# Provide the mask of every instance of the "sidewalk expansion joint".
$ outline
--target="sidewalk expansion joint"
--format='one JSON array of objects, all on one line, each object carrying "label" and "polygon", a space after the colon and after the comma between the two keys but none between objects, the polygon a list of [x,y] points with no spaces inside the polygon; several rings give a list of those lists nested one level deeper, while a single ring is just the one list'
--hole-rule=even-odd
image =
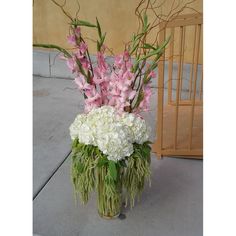
[{"label": "sidewalk expansion joint", "polygon": [[68,154],[66,156],[54,170],[53,172],[46,181],[35,194],[33,197],[33,199],[34,201],[39,194],[44,188],[50,180],[55,174],[64,163],[70,155],[71,153],[71,149]]}]

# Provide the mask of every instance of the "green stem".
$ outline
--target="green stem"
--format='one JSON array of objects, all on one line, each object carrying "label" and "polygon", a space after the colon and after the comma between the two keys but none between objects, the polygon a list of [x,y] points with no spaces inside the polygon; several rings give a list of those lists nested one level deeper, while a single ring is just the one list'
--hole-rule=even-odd
[{"label": "green stem", "polygon": [[68,51],[61,47],[53,44],[33,44],[34,47],[48,48],[55,49],[63,53],[64,55],[65,56],[70,58],[72,57]]}]

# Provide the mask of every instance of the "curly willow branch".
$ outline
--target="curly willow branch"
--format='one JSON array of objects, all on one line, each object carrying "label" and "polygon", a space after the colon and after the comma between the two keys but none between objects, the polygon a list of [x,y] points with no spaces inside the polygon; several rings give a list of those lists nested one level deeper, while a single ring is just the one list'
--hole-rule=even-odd
[{"label": "curly willow branch", "polygon": [[73,19],[71,15],[67,12],[65,11],[64,7],[66,4],[66,0],[64,1],[64,5],[63,3],[62,5],[55,1],[56,0],[51,0],[54,4],[58,6],[67,17],[72,21],[73,21]]},{"label": "curly willow branch", "polygon": [[190,6],[192,4],[197,0],[190,0],[184,3],[183,1],[179,0],[173,0],[170,6],[169,12],[168,12],[164,14],[162,13],[162,9],[167,2],[167,0],[160,1],[154,0],[155,1],[147,0],[141,0],[135,10],[135,15],[137,16],[138,22],[138,27],[137,34],[141,32],[142,27],[140,27],[144,25],[142,14],[145,13],[149,16],[153,15],[154,19],[150,22],[150,26],[145,36],[139,40],[143,44],[144,44],[146,40],[147,35],[149,35],[151,31],[158,29],[154,40],[151,45],[153,46],[157,44],[158,40],[158,36],[160,32],[165,29],[159,29],[159,25],[164,21],[166,25],[167,23],[173,20],[179,15],[186,9],[193,10],[191,11],[199,13],[197,10]]}]

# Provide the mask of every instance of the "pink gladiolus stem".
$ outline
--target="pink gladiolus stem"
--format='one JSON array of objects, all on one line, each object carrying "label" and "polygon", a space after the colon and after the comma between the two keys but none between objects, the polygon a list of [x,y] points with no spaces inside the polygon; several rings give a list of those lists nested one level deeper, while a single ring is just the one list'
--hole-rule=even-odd
[{"label": "pink gladiolus stem", "polygon": [[[92,72],[92,76],[94,76],[94,73],[92,64],[90,56],[88,49],[87,47],[86,51],[86,55],[87,54],[90,65],[91,71]],[[81,37],[81,41],[85,43],[84,39],[80,36]]]}]

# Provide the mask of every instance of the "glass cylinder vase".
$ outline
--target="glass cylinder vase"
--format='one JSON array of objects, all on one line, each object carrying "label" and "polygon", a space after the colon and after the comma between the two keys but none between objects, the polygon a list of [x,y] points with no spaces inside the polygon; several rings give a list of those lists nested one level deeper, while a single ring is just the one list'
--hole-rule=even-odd
[{"label": "glass cylinder vase", "polygon": [[121,211],[122,201],[122,182],[123,168],[119,168],[117,171],[117,176],[116,181],[109,179],[108,171],[108,167],[107,166],[97,167],[97,194],[98,192],[97,200],[98,212],[101,217],[107,219],[111,219],[116,218],[120,215]]}]

